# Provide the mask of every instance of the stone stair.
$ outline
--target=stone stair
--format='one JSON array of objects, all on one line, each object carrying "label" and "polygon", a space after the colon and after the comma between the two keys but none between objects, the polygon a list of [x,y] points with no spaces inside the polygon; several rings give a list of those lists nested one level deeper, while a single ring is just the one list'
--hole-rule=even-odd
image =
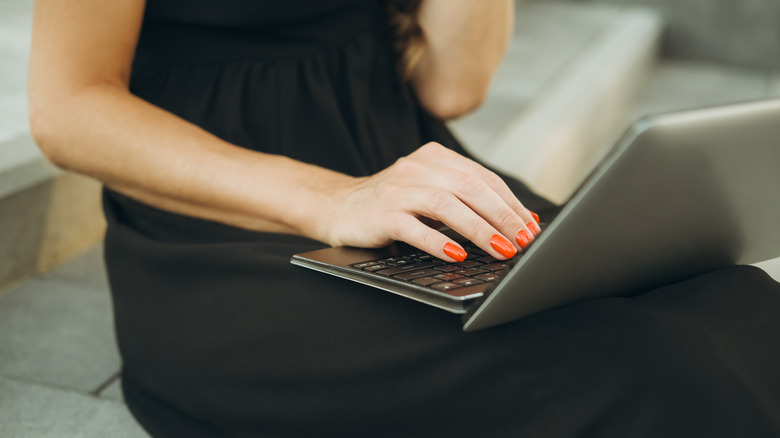
[{"label": "stone stair", "polygon": [[105,227],[100,205],[100,188],[97,182],[88,178],[56,169],[41,155],[29,134],[24,134],[11,140],[0,143],[0,288],[35,272],[44,272],[84,251],[101,239]]}]

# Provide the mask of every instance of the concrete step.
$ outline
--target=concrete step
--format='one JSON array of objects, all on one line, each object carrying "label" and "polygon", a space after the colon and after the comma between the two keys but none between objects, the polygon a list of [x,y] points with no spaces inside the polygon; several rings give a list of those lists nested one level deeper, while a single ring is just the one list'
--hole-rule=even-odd
[{"label": "concrete step", "polygon": [[656,60],[663,24],[659,15],[649,9],[605,5],[536,1],[518,5],[515,35],[504,63],[499,70],[485,104],[473,114],[450,124],[453,129],[474,154],[496,168],[525,180],[540,193],[557,202],[564,202],[598,158],[603,147],[623,119],[622,115],[643,82],[646,73]]},{"label": "concrete step", "polygon": [[28,134],[0,144],[0,289],[35,272],[44,272],[92,246],[102,237],[105,227],[101,211],[99,183],[91,179],[56,169],[44,158]]}]

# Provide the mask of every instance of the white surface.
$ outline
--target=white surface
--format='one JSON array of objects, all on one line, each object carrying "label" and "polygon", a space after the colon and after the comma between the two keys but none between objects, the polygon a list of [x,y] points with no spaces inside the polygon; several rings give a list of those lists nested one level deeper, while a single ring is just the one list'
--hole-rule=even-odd
[{"label": "white surface", "polygon": [[[22,90],[0,96],[0,148],[3,148],[3,143],[20,136],[28,134],[30,131],[28,118],[27,101],[27,97],[26,92]],[[0,73],[0,81],[6,80],[6,74]],[[0,72],[5,67],[0,65]]]},{"label": "white surface", "polygon": [[33,141],[29,134],[23,134],[22,136],[6,142],[0,142],[0,199],[13,194],[52,178],[61,172],[48,162]]},{"label": "white surface", "polygon": [[25,189],[55,176],[58,172],[43,156],[31,138],[28,117],[27,92],[27,66],[29,61],[33,0],[0,0],[0,199]]},{"label": "white surface", "polygon": [[780,258],[770,260],[756,264],[754,265],[762,269],[775,279],[776,281],[780,282]]},{"label": "white surface", "polygon": [[32,10],[33,2],[29,0],[1,0],[0,5],[0,149],[3,142],[29,132],[29,126],[27,116],[26,91],[26,80],[32,22]]},{"label": "white surface", "polygon": [[768,94],[773,97],[780,97],[780,73],[774,73],[769,80],[768,90]]}]

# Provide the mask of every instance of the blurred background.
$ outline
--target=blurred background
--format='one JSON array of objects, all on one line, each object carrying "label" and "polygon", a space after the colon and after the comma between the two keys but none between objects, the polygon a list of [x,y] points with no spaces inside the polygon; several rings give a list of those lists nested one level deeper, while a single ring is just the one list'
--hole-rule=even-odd
[{"label": "blurred background", "polygon": [[665,30],[662,48],[665,56],[715,62],[730,65],[763,69],[780,68],[780,3],[774,0],[570,0],[578,4],[595,3],[618,5],[651,7],[662,15],[665,25]]},{"label": "blurred background", "polygon": [[[473,114],[452,122],[450,126],[476,156],[522,179],[553,200],[563,202],[615,140],[637,119],[648,114],[780,96],[780,0],[524,0],[518,1],[515,35],[485,104]],[[120,363],[113,336],[111,307],[99,244],[104,226],[100,211],[98,183],[54,168],[43,158],[32,141],[27,120],[26,77],[33,1],[29,0],[0,0],[0,437],[146,436],[130,417],[122,401],[118,378]],[[780,259],[759,265],[780,280]]]}]

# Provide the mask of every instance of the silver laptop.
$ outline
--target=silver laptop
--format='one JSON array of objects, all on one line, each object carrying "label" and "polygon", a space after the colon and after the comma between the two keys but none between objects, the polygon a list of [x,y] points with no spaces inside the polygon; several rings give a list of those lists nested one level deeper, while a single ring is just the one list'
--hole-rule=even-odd
[{"label": "silver laptop", "polygon": [[645,118],[633,126],[554,217],[542,217],[543,231],[523,254],[515,257],[510,263],[497,261],[472,246],[469,259],[459,264],[448,264],[400,242],[383,249],[331,248],[294,255],[291,263],[386,290],[463,316],[463,331],[472,331],[512,321],[544,310],[599,297],[635,294],[721,267],[758,262],[780,256],[780,100],[770,100]]}]

